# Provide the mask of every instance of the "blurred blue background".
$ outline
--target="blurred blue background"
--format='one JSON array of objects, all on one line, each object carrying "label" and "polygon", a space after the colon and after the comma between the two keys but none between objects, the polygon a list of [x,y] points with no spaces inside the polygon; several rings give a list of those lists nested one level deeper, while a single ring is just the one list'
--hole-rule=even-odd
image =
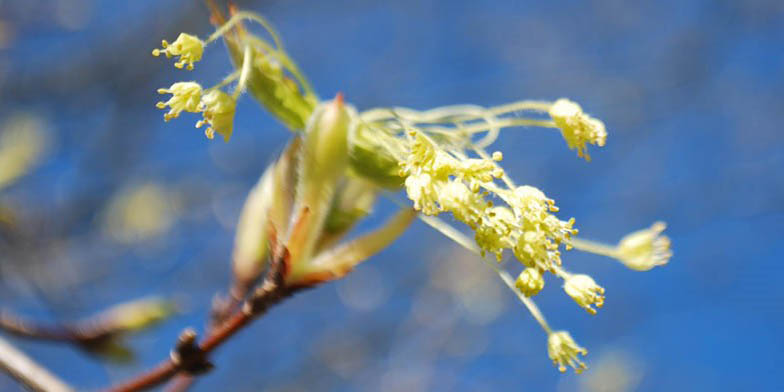
[{"label": "blurred blue background", "polygon": [[[278,28],[288,49],[324,99],[340,91],[360,109],[396,105],[422,109],[456,103],[495,105],[521,99],[571,98],[608,125],[607,147],[591,149],[592,163],[583,162],[552,130],[512,129],[504,131],[497,146],[504,152],[506,170],[519,182],[538,186],[559,203],[562,218],[575,217],[582,236],[609,242],[658,220],[666,220],[675,255],[668,266],[640,274],[599,256],[568,251],[563,258],[568,269],[589,273],[608,290],[605,307],[594,317],[575,306],[552,279],[537,300],[553,327],[567,330],[590,351],[586,375],[560,374],[547,359],[545,334],[490,270],[420,222],[391,247],[344,279],[301,294],[277,308],[215,353],[216,369],[195,383],[195,390],[336,391],[692,391],[783,390],[778,362],[784,351],[784,299],[781,237],[784,232],[784,137],[781,129],[784,99],[784,1],[629,1],[336,1],[264,0],[239,2],[240,7],[263,13]],[[218,81],[231,68],[222,45],[210,46],[194,72],[181,71],[149,53],[164,39],[173,40],[181,30],[204,37],[212,31],[206,6],[197,1],[0,0],[0,128],[26,121],[46,135],[46,154],[33,171],[0,192],[4,216],[13,216],[13,230],[0,236],[1,306],[41,321],[76,320],[118,302],[152,294],[176,297],[184,311],[169,321],[128,339],[138,356],[132,364],[111,364],[71,347],[12,339],[19,347],[77,387],[93,389],[130,376],[162,359],[185,326],[203,328],[212,296],[227,289],[234,226],[246,193],[291,135],[246,95],[239,103],[234,136],[229,143],[207,140],[187,115],[164,124],[156,89],[180,80]],[[17,390],[16,383],[0,375],[0,390]],[[382,202],[377,216],[387,216],[394,207]]]}]

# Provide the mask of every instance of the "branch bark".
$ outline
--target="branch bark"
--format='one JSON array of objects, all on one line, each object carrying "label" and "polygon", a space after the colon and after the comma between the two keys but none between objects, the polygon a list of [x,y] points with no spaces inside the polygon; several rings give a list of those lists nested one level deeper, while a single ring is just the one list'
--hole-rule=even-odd
[{"label": "branch bark", "polygon": [[4,338],[0,337],[0,368],[28,389],[33,391],[48,392],[72,392],[72,388],[9,343]]},{"label": "branch bark", "polygon": [[135,377],[123,383],[109,387],[105,392],[132,392],[146,390],[163,384],[181,372],[193,376],[204,373],[212,368],[207,358],[210,353],[228,340],[253,320],[263,315],[273,306],[297,292],[308,287],[304,286],[289,287],[285,285],[284,278],[288,255],[288,251],[284,249],[273,256],[265,278],[260,287],[247,299],[243,302],[241,308],[212,330],[201,342],[196,343],[196,334],[190,329],[183,331],[169,358],[163,361],[150,370]]}]

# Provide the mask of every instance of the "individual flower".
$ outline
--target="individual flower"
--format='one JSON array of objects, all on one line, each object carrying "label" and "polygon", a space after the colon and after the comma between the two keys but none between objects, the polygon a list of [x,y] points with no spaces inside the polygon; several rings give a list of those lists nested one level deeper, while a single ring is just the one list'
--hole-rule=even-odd
[{"label": "individual flower", "polygon": [[155,49],[151,52],[154,56],[158,56],[163,52],[167,58],[174,56],[179,56],[179,61],[175,63],[175,67],[182,68],[186,66],[189,71],[194,68],[193,64],[201,60],[203,53],[205,43],[195,36],[185,33],[181,33],[175,41],[170,44],[165,40],[161,41],[163,49]]},{"label": "individual flower", "polygon": [[509,207],[497,206],[489,209],[480,226],[478,226],[475,232],[475,240],[479,246],[484,257],[485,252],[495,253],[497,261],[501,262],[504,249],[508,249],[514,246],[514,241],[513,236],[517,221],[515,215]]},{"label": "individual flower", "polygon": [[599,120],[588,115],[583,112],[581,107],[577,103],[563,98],[556,101],[549,110],[549,114],[556,125],[560,130],[570,149],[577,149],[579,156],[584,158],[590,161],[590,157],[587,152],[587,144],[591,144],[599,146],[604,146],[607,134],[603,123]]},{"label": "individual flower", "polygon": [[578,346],[568,332],[564,331],[549,332],[548,341],[548,354],[553,363],[558,366],[559,371],[566,372],[566,365],[574,368],[577,373],[580,373],[588,367],[578,358],[578,353],[584,356],[588,353],[585,348]]},{"label": "individual flower", "polygon": [[441,188],[438,195],[439,199],[439,203],[444,210],[452,212],[456,219],[469,225],[472,229],[476,229],[483,222],[483,218],[487,210],[491,205],[484,199],[480,193],[471,190],[463,181],[456,180],[449,182]]},{"label": "individual flower", "polygon": [[621,239],[617,247],[617,251],[618,259],[628,267],[635,270],[642,271],[646,271],[661,265],[667,264],[672,254],[670,247],[670,239],[666,236],[661,234],[665,229],[667,225],[663,222],[656,222],[649,228],[637,231],[627,235]]},{"label": "individual flower", "polygon": [[599,308],[603,307],[604,299],[604,294],[605,290],[594,281],[590,276],[581,274],[567,276],[564,286],[565,292],[581,307],[591,314],[596,314],[597,310],[591,306],[594,305]]},{"label": "individual flower", "polygon": [[544,286],[545,282],[541,273],[538,269],[532,268],[525,268],[519,275],[515,282],[515,286],[527,297],[533,296],[539,293]]},{"label": "individual flower", "polygon": [[202,97],[199,108],[203,113],[204,119],[197,122],[196,127],[198,128],[207,123],[209,127],[205,130],[205,134],[209,139],[213,139],[216,131],[222,135],[227,142],[233,132],[233,121],[236,109],[236,100],[231,96],[220,90],[215,89],[210,91]]},{"label": "individual flower", "polygon": [[192,82],[177,82],[167,89],[163,88],[157,90],[159,94],[172,94],[172,96],[167,102],[159,102],[155,105],[159,108],[163,109],[168,106],[170,110],[164,114],[164,120],[168,121],[173,118],[177,118],[182,111],[192,112],[196,112],[200,111],[199,105],[202,97],[202,88],[198,83]]}]

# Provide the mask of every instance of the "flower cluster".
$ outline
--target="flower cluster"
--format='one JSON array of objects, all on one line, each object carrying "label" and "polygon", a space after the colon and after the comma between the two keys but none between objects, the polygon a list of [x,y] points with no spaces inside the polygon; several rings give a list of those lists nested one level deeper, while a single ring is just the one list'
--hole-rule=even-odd
[{"label": "flower cluster", "polygon": [[[410,151],[406,161],[402,163],[401,175],[405,177],[405,186],[408,197],[413,201],[416,209],[427,215],[437,215],[442,212],[449,212],[459,221],[469,226],[475,233],[475,240],[482,251],[495,254],[498,260],[502,259],[503,249],[512,249],[515,255],[526,267],[554,272],[554,267],[561,264],[559,248],[576,230],[572,228],[574,220],[562,221],[550,213],[558,211],[552,199],[548,199],[540,190],[530,186],[522,186],[511,189],[498,185],[493,181],[504,177],[504,172],[493,159],[460,157],[441,148],[421,132],[413,131],[409,134],[412,138]],[[492,194],[507,206],[496,206],[485,197]],[[492,155],[499,161],[502,157],[500,153]]]},{"label": "flower cluster", "polygon": [[[577,357],[588,353],[565,331],[553,332],[531,298],[543,290],[545,271],[564,279],[563,290],[581,307],[593,315],[604,302],[604,289],[588,275],[571,273],[562,268],[561,249],[576,249],[616,258],[630,268],[643,271],[667,263],[672,254],[669,239],[663,235],[664,223],[627,235],[615,247],[577,238],[573,219],[559,220],[555,202],[533,185],[516,186],[499,165],[504,156],[499,150],[489,154],[485,149],[492,145],[503,128],[533,126],[559,130],[568,146],[588,161],[587,145],[604,146],[607,135],[603,122],[586,114],[578,104],[564,98],[553,101],[521,101],[489,108],[472,105],[459,105],[420,111],[403,108],[378,108],[359,113],[339,95],[333,101],[320,103],[307,81],[283,48],[277,35],[263,18],[251,13],[234,11],[229,19],[214,10],[212,19],[220,27],[204,41],[183,32],[172,44],[163,41],[163,49],[154,49],[153,55],[179,56],[176,67],[191,69],[202,57],[205,45],[222,37],[236,70],[217,85],[204,89],[197,82],[178,82],[158,92],[172,97],[156,106],[169,111],[163,115],[166,122],[184,112],[201,113],[204,117],[196,126],[208,125],[205,133],[211,140],[217,132],[228,141],[232,131],[237,99],[246,91],[276,118],[293,131],[301,131],[279,161],[272,164],[248,198],[238,228],[234,257],[235,279],[239,287],[250,288],[258,278],[268,256],[281,250],[272,248],[273,243],[287,251],[285,284],[311,285],[341,277],[401,235],[415,215],[470,250],[482,256],[491,253],[499,263],[488,262],[548,334],[548,355],[562,372],[570,365],[579,373],[587,367]],[[380,189],[395,191],[403,189],[413,204],[376,231],[335,246],[355,223],[369,212]],[[501,264],[506,249],[525,267],[515,281]],[[437,217],[446,212],[473,232],[473,241]],[[251,34],[240,22],[252,20],[264,27],[272,40]],[[231,94],[223,91],[224,85],[236,84]]]}]

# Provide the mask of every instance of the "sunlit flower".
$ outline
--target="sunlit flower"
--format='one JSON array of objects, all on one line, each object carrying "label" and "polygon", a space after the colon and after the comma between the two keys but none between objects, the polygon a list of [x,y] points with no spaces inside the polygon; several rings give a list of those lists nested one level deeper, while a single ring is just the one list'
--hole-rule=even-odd
[{"label": "sunlit flower", "polygon": [[526,268],[521,272],[516,280],[515,285],[526,297],[534,296],[540,292],[544,286],[545,282],[540,271],[534,268]]},{"label": "sunlit flower", "polygon": [[558,366],[559,371],[566,372],[566,365],[574,368],[577,373],[580,373],[588,367],[578,358],[578,354],[585,356],[588,353],[586,349],[577,345],[568,332],[564,331],[549,332],[548,341],[548,354],[553,363]]},{"label": "sunlit flower", "polygon": [[646,271],[661,265],[667,264],[672,254],[670,247],[670,239],[666,236],[661,234],[665,229],[667,225],[663,222],[656,222],[650,228],[637,231],[627,235],[621,239],[617,247],[618,259],[628,267],[635,270],[642,271]]},{"label": "sunlit flower", "polygon": [[499,206],[488,209],[486,217],[483,220],[481,225],[476,228],[475,235],[475,240],[484,254],[484,252],[489,252],[495,254],[498,261],[502,261],[502,254],[504,249],[508,249],[513,247],[515,242],[512,236],[515,229],[517,220],[512,210],[507,207]]},{"label": "sunlit flower", "polygon": [[577,103],[563,98],[556,101],[549,110],[549,113],[556,125],[560,130],[570,149],[577,149],[579,156],[584,158],[590,161],[590,157],[587,152],[587,144],[591,144],[599,146],[604,146],[607,134],[604,125],[601,121],[590,116],[584,113],[581,108]]},{"label": "sunlit flower", "polygon": [[565,292],[581,307],[592,314],[596,314],[596,309],[591,306],[594,305],[599,308],[603,307],[604,299],[604,294],[605,290],[594,281],[590,276],[581,274],[567,276],[564,286]]},{"label": "sunlit flower", "polygon": [[233,121],[236,109],[236,102],[234,98],[222,91],[217,89],[210,91],[202,97],[201,103],[199,107],[203,114],[204,119],[197,122],[196,127],[198,128],[205,124],[209,124],[204,134],[210,139],[214,139],[215,131],[222,135],[227,142],[233,132]]},{"label": "sunlit flower", "polygon": [[202,94],[202,88],[198,83],[192,82],[177,82],[167,89],[163,88],[157,90],[159,94],[172,94],[172,96],[167,102],[159,102],[155,105],[159,108],[162,109],[168,106],[170,110],[164,114],[164,120],[168,121],[173,118],[177,118],[182,111],[192,112],[196,112],[200,111],[199,106]]},{"label": "sunlit flower", "polygon": [[577,231],[573,228],[574,220],[562,221],[549,213],[558,211],[553,200],[546,197],[539,189],[529,186],[521,186],[515,190],[513,196],[505,198],[522,222],[522,233],[518,236],[514,249],[515,256],[528,267],[552,271],[555,265],[561,265],[559,245]]},{"label": "sunlit flower", "polygon": [[185,33],[181,33],[175,41],[170,44],[165,40],[161,41],[163,49],[155,49],[151,52],[154,56],[158,56],[163,52],[167,58],[174,56],[179,56],[179,61],[175,63],[175,67],[182,68],[187,65],[187,69],[191,71],[194,67],[193,64],[201,60],[203,53],[205,44],[198,37]]}]

